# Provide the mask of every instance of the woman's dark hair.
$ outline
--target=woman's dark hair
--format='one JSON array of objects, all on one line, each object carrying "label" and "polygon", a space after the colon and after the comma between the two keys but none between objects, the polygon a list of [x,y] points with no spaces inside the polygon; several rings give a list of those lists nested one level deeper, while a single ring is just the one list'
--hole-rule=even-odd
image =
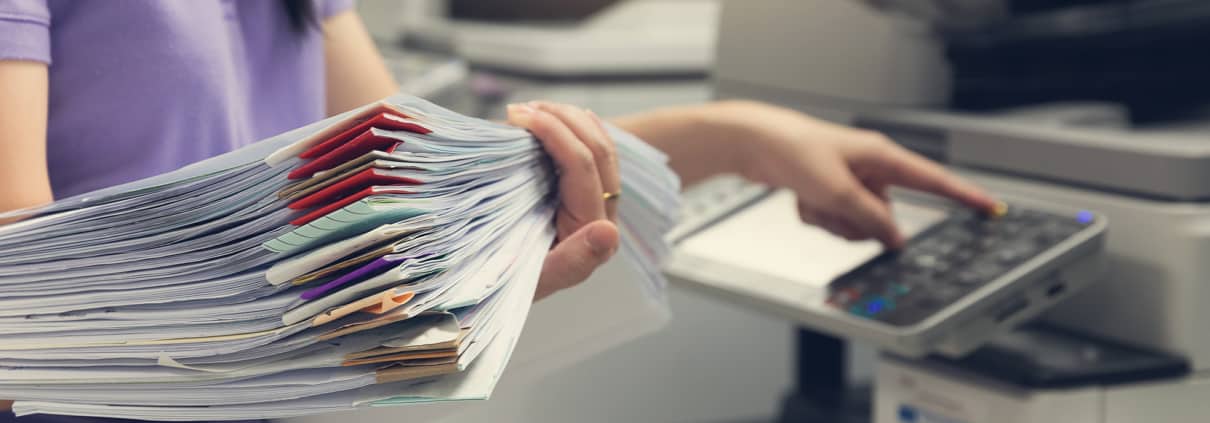
[{"label": "woman's dark hair", "polygon": [[286,14],[292,29],[296,32],[301,33],[307,30],[309,26],[314,27],[318,27],[315,8],[313,0],[281,0],[281,3],[285,9]]}]

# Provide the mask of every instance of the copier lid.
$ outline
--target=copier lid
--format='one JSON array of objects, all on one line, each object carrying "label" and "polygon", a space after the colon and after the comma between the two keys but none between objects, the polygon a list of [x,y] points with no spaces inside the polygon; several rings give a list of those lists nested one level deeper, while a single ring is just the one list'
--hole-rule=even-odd
[{"label": "copier lid", "polygon": [[1082,127],[1001,116],[978,115],[904,109],[883,109],[858,112],[854,120],[855,125],[881,131],[892,138],[935,159],[957,165],[1003,172],[1093,188],[1173,201],[1210,201],[1210,119],[1178,122],[1146,128]]}]

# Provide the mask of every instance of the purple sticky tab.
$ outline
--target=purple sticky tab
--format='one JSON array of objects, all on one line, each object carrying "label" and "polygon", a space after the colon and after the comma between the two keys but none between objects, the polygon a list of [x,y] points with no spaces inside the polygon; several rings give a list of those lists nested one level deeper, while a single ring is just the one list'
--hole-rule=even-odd
[{"label": "purple sticky tab", "polygon": [[390,259],[382,257],[368,263],[336,279],[322,285],[303,292],[299,297],[303,300],[311,300],[320,297],[345,285],[350,284],[355,281],[360,281],[380,272],[385,268],[393,266],[403,261],[403,258],[395,259]]}]

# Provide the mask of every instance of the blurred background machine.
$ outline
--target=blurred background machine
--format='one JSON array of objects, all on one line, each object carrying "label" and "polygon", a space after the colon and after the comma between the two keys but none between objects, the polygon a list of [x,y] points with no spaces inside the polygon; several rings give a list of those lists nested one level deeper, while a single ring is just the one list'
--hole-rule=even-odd
[{"label": "blurred background machine", "polygon": [[677,75],[705,75],[713,61],[715,26],[720,3],[714,1],[672,0],[619,1],[613,0],[584,0],[557,2],[542,0],[453,0],[446,2],[411,2],[411,10],[405,11],[406,29],[403,35],[407,43],[422,47],[446,49],[481,67],[534,76],[557,78],[608,77],[643,77]]},{"label": "blurred background machine", "polygon": [[359,11],[405,91],[425,97],[464,113],[498,119],[506,102],[541,99],[584,105],[603,115],[618,115],[665,105],[699,103],[710,99],[709,71],[713,68],[720,0],[363,0],[358,3]]},{"label": "blurred background machine", "polygon": [[[614,0],[361,0],[358,7],[404,88],[470,115],[499,118],[505,103],[540,98],[579,104],[606,115],[719,98],[750,98],[778,103],[842,123],[876,129],[1001,194],[1103,212],[1108,218],[1109,276],[1054,309],[1044,318],[959,359],[876,356],[867,345],[792,327],[792,317],[672,290],[673,321],[668,329],[575,366],[482,406],[460,420],[575,421],[764,421],[762,396],[772,405],[787,384],[792,391],[782,399],[782,421],[1002,423],[1015,422],[1193,422],[1210,414],[1210,333],[1198,328],[1210,319],[1210,286],[1200,280],[1210,272],[1207,220],[1210,211],[1210,115],[1206,106],[1210,57],[1202,52],[1210,35],[1210,2],[1199,0]],[[687,192],[691,204],[743,206],[761,197],[760,190],[731,177]],[[854,386],[873,377],[873,388]],[[800,225],[791,219],[769,225]]]},{"label": "blurred background machine", "polygon": [[[1194,422],[1210,414],[1210,333],[1202,326],[1210,320],[1210,286],[1203,281],[1210,273],[1210,205],[1210,117],[1207,113],[1210,60],[1200,49],[1209,36],[1210,5],[1203,1],[899,1],[759,0],[724,4],[720,27],[716,87],[718,97],[766,99],[844,123],[879,130],[907,146],[942,162],[995,192],[1097,210],[1109,217],[1109,275],[1073,299],[1057,305],[1040,324],[1003,337],[965,358],[911,360],[885,355],[875,379],[874,421],[880,422]],[[787,408],[805,409],[806,417],[838,410],[847,401],[810,394],[830,389],[809,377],[812,371],[827,372],[816,360],[799,360],[804,386],[787,400]]]}]

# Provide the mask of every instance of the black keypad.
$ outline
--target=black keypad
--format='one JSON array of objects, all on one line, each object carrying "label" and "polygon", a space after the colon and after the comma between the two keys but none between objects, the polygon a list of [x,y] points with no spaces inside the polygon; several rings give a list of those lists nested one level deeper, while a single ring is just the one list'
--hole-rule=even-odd
[{"label": "black keypad", "polygon": [[965,210],[955,211],[949,218],[915,237],[902,251],[885,253],[839,278],[830,285],[829,304],[855,315],[900,326],[915,324],[937,312],[1078,232],[1092,220],[1091,214],[1083,213],[1077,216],[1063,216],[1013,207],[999,217],[984,216]]}]

